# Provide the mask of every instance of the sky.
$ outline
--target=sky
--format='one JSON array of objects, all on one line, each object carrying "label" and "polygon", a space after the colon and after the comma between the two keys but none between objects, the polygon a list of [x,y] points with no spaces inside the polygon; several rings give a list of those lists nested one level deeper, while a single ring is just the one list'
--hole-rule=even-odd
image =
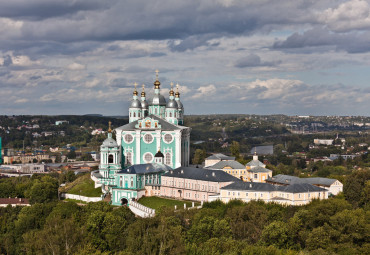
[{"label": "sky", "polygon": [[135,82],[144,86],[148,96],[152,95],[156,69],[158,69],[162,92],[167,98],[171,82],[178,83],[186,114],[216,114],[220,113],[310,115],[359,115],[370,116],[370,1],[356,0],[287,0],[188,0],[184,1],[162,0],[108,0],[0,0],[0,114],[17,115],[101,114],[106,115],[128,115],[128,110]]}]

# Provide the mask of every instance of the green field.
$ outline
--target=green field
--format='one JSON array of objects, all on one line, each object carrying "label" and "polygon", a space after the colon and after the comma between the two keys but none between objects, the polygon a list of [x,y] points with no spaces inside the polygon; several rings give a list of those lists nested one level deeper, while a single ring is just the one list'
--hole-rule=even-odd
[{"label": "green field", "polygon": [[64,191],[60,192],[65,192],[71,194],[79,195],[89,197],[100,197],[102,193],[100,187],[96,188],[94,188],[94,182],[95,181],[91,180],[89,173],[85,175],[80,177],[73,182],[69,184],[65,187]]},{"label": "green field", "polygon": [[[175,205],[177,205],[177,208],[180,209],[184,208],[184,204],[185,202],[187,207],[191,207],[192,206],[192,202],[190,201],[182,201],[170,199],[163,198],[157,197],[143,197],[139,199],[138,202],[143,205],[153,209],[158,209],[163,206],[170,207],[174,208]],[[195,206],[197,206],[201,204],[199,202],[195,202]]]}]

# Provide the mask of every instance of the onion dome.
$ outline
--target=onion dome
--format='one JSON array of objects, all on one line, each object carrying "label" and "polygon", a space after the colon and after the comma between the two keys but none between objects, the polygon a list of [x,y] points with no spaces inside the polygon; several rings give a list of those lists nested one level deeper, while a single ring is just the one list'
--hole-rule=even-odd
[{"label": "onion dome", "polygon": [[130,108],[141,108],[142,107],[142,103],[137,99],[133,99],[131,102]]},{"label": "onion dome", "polygon": [[118,147],[118,144],[117,143],[113,138],[109,137],[103,141],[102,146],[109,147]]},{"label": "onion dome", "polygon": [[167,104],[166,107],[167,108],[173,108],[177,109],[178,108],[178,104],[174,99],[170,99]]},{"label": "onion dome", "polygon": [[146,100],[142,100],[144,101],[141,101],[141,108],[144,109],[148,109],[149,104],[148,103]]},{"label": "onion dome", "polygon": [[164,157],[163,153],[159,150],[155,155],[155,157],[159,157],[164,158]]},{"label": "onion dome", "polygon": [[150,101],[151,105],[155,105],[166,106],[166,101],[163,95],[157,94],[156,93]]},{"label": "onion dome", "polygon": [[178,110],[179,109],[183,109],[184,108],[183,105],[180,100],[178,100],[176,101],[177,105]]},{"label": "onion dome", "polygon": [[111,123],[109,120],[108,138],[103,141],[102,146],[107,147],[118,147],[118,145],[116,141],[112,138],[112,134]]},{"label": "onion dome", "polygon": [[141,98],[142,98],[141,104],[141,108],[144,109],[148,109],[149,104],[148,103],[145,99],[146,93],[145,94],[145,89],[144,89],[145,87],[143,83],[142,86]]},{"label": "onion dome", "polygon": [[176,90],[175,96],[177,104],[178,109],[182,109],[183,111],[183,105],[180,100],[179,85],[178,83],[176,86],[177,88],[177,92]]}]

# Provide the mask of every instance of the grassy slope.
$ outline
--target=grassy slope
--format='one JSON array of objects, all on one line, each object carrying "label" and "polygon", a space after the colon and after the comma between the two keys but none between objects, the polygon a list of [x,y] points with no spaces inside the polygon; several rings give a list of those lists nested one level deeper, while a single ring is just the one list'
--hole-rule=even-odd
[{"label": "grassy slope", "polygon": [[[178,209],[179,209],[183,208],[185,202],[188,208],[192,206],[192,202],[187,201],[183,201],[168,199],[157,197],[141,197],[138,202],[143,205],[149,207],[149,208],[158,209],[162,206],[165,206],[174,208],[174,207],[176,204]],[[199,205],[199,202],[195,202],[195,206]]]},{"label": "grassy slope", "polygon": [[65,192],[70,194],[74,194],[83,196],[92,197],[100,197],[102,193],[100,187],[96,188],[94,188],[94,182],[95,181],[91,180],[89,173],[80,177],[73,182],[66,185],[63,190],[59,190],[62,192]]}]

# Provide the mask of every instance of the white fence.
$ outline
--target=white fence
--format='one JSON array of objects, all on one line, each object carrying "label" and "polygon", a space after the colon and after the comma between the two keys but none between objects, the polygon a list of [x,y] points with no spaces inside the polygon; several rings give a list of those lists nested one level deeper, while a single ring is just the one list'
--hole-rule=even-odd
[{"label": "white fence", "polygon": [[143,205],[134,201],[130,201],[129,204],[129,209],[136,215],[145,218],[150,217],[154,217],[155,215],[155,209],[150,208]]},{"label": "white fence", "polygon": [[95,202],[102,201],[102,197],[87,197],[73,194],[61,193],[60,195],[62,198],[78,200],[86,202]]}]

